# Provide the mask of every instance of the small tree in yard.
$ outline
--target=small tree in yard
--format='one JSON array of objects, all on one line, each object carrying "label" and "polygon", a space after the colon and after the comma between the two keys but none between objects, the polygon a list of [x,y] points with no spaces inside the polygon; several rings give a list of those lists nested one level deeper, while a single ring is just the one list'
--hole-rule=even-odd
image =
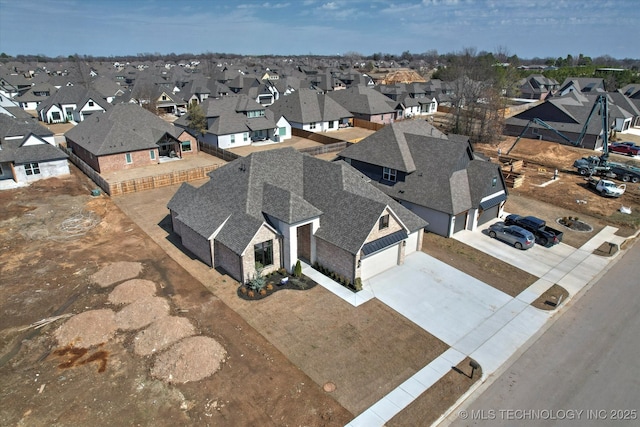
[{"label": "small tree in yard", "polygon": [[196,131],[198,135],[202,135],[206,132],[207,128],[207,119],[200,105],[195,103],[191,103],[188,108],[187,116],[188,126],[192,129]]},{"label": "small tree in yard", "polygon": [[294,276],[298,278],[300,278],[302,275],[302,268],[300,260],[297,260],[294,270]]},{"label": "small tree in yard", "polygon": [[248,282],[248,286],[251,290],[255,291],[259,291],[263,289],[266,285],[266,278],[262,274],[264,268],[261,263],[256,263],[256,268],[254,277]]}]

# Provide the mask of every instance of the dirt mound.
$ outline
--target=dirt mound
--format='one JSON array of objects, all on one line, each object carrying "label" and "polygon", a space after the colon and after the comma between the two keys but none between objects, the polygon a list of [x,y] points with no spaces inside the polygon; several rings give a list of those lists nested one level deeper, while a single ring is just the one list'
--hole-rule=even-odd
[{"label": "dirt mound", "polygon": [[209,376],[216,372],[220,367],[226,356],[226,351],[217,341],[211,338],[202,336],[198,336],[185,339],[174,345],[165,352],[158,356],[151,370],[151,374],[155,377],[168,382],[177,383],[183,383],[200,380]]},{"label": "dirt mound", "polygon": [[146,329],[139,332],[135,337],[134,352],[138,355],[145,356],[162,351],[174,343],[184,338],[195,334],[195,328],[188,319],[182,317],[168,316],[160,319],[154,322]]},{"label": "dirt mound", "polygon": [[144,327],[161,318],[168,316],[170,307],[168,303],[164,298],[158,297],[146,297],[128,305],[116,314],[115,319],[117,328],[121,330],[135,330]]},{"label": "dirt mound", "polygon": [[155,296],[156,290],[156,286],[153,281],[142,279],[132,279],[115,287],[108,297],[109,302],[116,304],[129,304],[144,298]]},{"label": "dirt mound", "polygon": [[108,265],[109,266],[104,267],[90,277],[92,280],[101,287],[105,288],[122,281],[136,277],[142,272],[143,268],[141,263],[137,262],[116,262]]},{"label": "dirt mound", "polygon": [[87,311],[74,316],[69,319],[55,331],[54,335],[60,345],[66,345],[70,344],[87,348],[96,345],[104,343],[114,336],[117,329],[114,311],[107,309],[100,309]]}]

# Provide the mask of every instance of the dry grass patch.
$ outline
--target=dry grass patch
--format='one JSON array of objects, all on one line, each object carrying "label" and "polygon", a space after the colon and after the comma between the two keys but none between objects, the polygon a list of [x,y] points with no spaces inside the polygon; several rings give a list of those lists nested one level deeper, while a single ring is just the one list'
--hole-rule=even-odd
[{"label": "dry grass patch", "polygon": [[445,263],[513,297],[518,295],[536,281],[537,277],[452,238],[447,238],[431,233],[424,233],[422,251]]},{"label": "dry grass patch", "polygon": [[430,425],[440,417],[446,411],[477,381],[481,378],[482,374],[481,368],[475,370],[471,376],[472,370],[470,365],[471,359],[467,357],[455,367],[454,367],[438,381],[403,410],[385,424],[388,427],[415,426],[426,426]]}]

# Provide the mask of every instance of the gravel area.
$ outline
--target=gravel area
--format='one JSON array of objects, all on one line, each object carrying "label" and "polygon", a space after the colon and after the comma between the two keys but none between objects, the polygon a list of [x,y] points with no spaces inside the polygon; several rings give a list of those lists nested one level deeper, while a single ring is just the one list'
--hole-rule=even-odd
[{"label": "gravel area", "polygon": [[156,296],[156,286],[154,282],[146,279],[133,279],[116,286],[109,295],[108,301],[114,304],[129,304],[144,298]]},{"label": "gravel area", "polygon": [[188,319],[182,317],[168,316],[160,319],[154,322],[147,328],[141,331],[136,335],[134,345],[134,352],[138,355],[143,356],[147,356],[163,350],[178,341],[189,336],[195,335],[195,328]]},{"label": "gravel area", "polygon": [[101,287],[105,288],[122,281],[137,277],[143,270],[142,264],[138,262],[114,262],[102,268],[97,272],[91,276],[92,280]]},{"label": "gravel area", "polygon": [[113,337],[117,329],[115,318],[115,313],[109,309],[100,309],[87,311],[76,315],[70,318],[55,331],[54,335],[60,345],[64,346],[69,345],[87,348],[104,343]]},{"label": "gravel area", "polygon": [[222,346],[215,340],[211,338],[202,336],[198,336],[185,339],[176,344],[163,353],[158,356],[151,370],[151,374],[155,377],[168,382],[177,383],[183,383],[200,380],[215,373],[221,366],[226,356],[226,352]]},{"label": "gravel area", "polygon": [[161,318],[168,316],[170,308],[166,299],[159,297],[147,297],[130,304],[126,306],[116,314],[115,320],[119,330],[134,330],[142,328]]}]

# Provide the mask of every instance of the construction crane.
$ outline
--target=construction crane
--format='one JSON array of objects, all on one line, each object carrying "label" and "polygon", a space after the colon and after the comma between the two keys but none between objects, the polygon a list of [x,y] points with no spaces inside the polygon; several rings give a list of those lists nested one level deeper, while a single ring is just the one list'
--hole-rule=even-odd
[{"label": "construction crane", "polygon": [[532,123],[536,124],[550,130],[572,145],[577,146],[582,146],[582,142],[587,131],[590,122],[596,111],[602,116],[603,142],[603,154],[600,158],[606,163],[608,159],[608,133],[609,129],[608,118],[608,113],[607,96],[604,94],[598,96],[585,122],[577,139],[573,140],[539,118],[532,118],[528,123],[512,145],[506,153],[508,155],[515,147],[519,141],[528,130]]}]

